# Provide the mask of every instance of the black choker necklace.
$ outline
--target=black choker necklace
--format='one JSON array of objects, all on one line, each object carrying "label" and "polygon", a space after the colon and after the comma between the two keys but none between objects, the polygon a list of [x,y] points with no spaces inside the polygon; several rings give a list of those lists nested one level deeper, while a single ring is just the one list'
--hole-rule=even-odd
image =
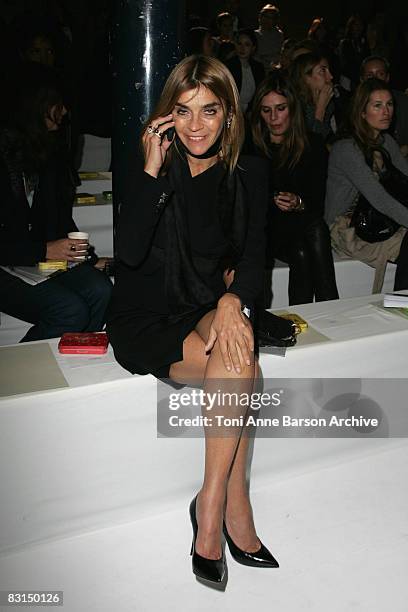
[{"label": "black choker necklace", "polygon": [[204,153],[199,155],[192,153],[184,144],[176,134],[176,145],[177,149],[185,154],[198,159],[207,159],[215,156],[219,152],[221,148],[222,134],[220,135],[210,148]]}]

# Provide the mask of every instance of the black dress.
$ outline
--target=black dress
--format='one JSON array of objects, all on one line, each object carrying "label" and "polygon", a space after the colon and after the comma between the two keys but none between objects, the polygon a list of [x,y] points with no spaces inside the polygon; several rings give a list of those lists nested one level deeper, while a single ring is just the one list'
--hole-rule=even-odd
[{"label": "black dress", "polygon": [[[269,196],[267,254],[268,263],[277,258],[289,263],[289,277],[288,296],[290,305],[338,298],[332,254],[329,230],[323,218],[327,169],[327,150],[321,138],[314,134],[308,134],[309,143],[296,165],[292,167],[288,164],[280,165],[280,145],[271,145],[269,164]],[[284,212],[277,207],[273,198],[275,191],[293,193],[301,196],[305,210]]]},{"label": "black dress", "polygon": [[[271,156],[269,170],[269,180],[270,206],[268,211],[269,217],[269,235],[268,246],[273,255],[281,259],[285,259],[291,247],[303,239],[306,228],[318,218],[322,218],[324,213],[325,192],[327,173],[327,151],[321,138],[309,133],[309,145],[295,166],[291,167],[287,162],[284,166],[280,166],[279,150],[281,145],[270,145]],[[295,193],[301,197],[305,208],[303,212],[284,212],[277,207],[273,200],[274,191]]]},{"label": "black dress", "polygon": [[[183,341],[207,312],[216,308],[217,301],[225,292],[222,263],[228,244],[222,231],[217,209],[217,191],[225,168],[219,162],[195,177],[188,176],[185,185],[188,215],[188,235],[193,264],[202,279],[213,291],[216,297],[214,302],[177,316],[170,312],[165,289],[166,231],[164,208],[172,205],[172,189],[166,177],[154,178],[140,170],[131,176],[127,197],[121,211],[117,235],[118,264],[113,295],[108,315],[108,332],[117,360],[132,373],[144,374],[151,373],[160,378],[168,378],[170,365],[183,359]],[[243,304],[253,303],[262,289],[264,263],[267,186],[266,168],[255,159],[242,157],[240,161],[249,210],[248,233],[243,254],[235,269],[235,279],[229,290],[239,296]]]}]

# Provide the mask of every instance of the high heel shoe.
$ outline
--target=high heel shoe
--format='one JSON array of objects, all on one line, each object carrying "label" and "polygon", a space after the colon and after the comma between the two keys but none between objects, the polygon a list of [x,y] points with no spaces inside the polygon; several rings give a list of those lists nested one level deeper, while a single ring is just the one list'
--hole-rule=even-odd
[{"label": "high heel shoe", "polygon": [[247,566],[258,567],[272,567],[276,568],[279,567],[279,563],[262,543],[259,549],[255,552],[249,552],[242,550],[234,543],[229,534],[225,522],[223,524],[223,530],[231,555],[237,562]]},{"label": "high heel shoe", "polygon": [[192,569],[194,574],[198,577],[207,581],[219,583],[223,581],[225,575],[226,565],[225,555],[222,551],[222,556],[218,559],[214,560],[203,557],[196,552],[195,547],[196,539],[198,530],[198,526],[196,518],[196,507],[197,495],[192,501],[189,509],[193,532],[193,539],[190,554],[192,557]]}]

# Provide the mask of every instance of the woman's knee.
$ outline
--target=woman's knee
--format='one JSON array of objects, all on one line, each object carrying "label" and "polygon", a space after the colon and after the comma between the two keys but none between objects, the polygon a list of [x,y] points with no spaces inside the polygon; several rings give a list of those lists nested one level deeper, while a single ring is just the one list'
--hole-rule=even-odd
[{"label": "woman's knee", "polygon": [[51,325],[60,327],[65,331],[76,331],[80,332],[86,329],[90,320],[90,312],[89,307],[85,301],[78,295],[72,292],[70,294],[66,293],[64,297],[64,302],[51,302],[43,312],[45,321]]},{"label": "woman's knee", "polygon": [[108,277],[102,272],[95,269],[94,274],[90,275],[89,289],[92,293],[94,299],[98,301],[107,305],[110,299],[113,287],[112,283]]},{"label": "woman's knee", "polygon": [[323,248],[331,248],[331,240],[330,231],[324,219],[322,218],[318,218],[306,228],[305,235],[306,241],[308,245],[311,249],[319,251]]},{"label": "woman's knee", "polygon": [[289,267],[296,270],[302,271],[309,266],[310,262],[310,255],[308,247],[305,243],[299,243],[291,248],[289,259]]}]

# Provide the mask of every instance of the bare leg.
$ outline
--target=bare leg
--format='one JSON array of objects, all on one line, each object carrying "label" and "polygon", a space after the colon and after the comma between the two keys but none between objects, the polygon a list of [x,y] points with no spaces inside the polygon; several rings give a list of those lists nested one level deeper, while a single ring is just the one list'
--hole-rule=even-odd
[{"label": "bare leg", "polygon": [[[221,437],[214,436],[212,430],[206,431],[205,450],[205,469],[203,485],[199,495],[197,506],[197,516],[200,527],[196,544],[197,552],[208,558],[219,558],[221,554],[220,542],[228,482],[232,472],[243,427],[225,429],[218,433]],[[240,375],[228,373],[225,369],[221,354],[216,344],[207,365],[204,387],[207,392],[214,392],[219,389],[221,380],[223,390],[250,394],[252,390],[254,370],[254,366],[246,366]],[[237,405],[224,406],[215,408],[215,414],[236,418],[240,416],[245,417],[248,408]],[[243,445],[243,452],[239,453],[240,464],[245,462],[244,455],[248,445]]]},{"label": "bare leg", "polygon": [[[205,428],[205,469],[203,485],[197,500],[197,519],[199,527],[196,543],[196,549],[199,554],[210,559],[218,559],[221,555],[221,534],[226,501],[227,505],[226,523],[231,536],[239,547],[250,552],[256,551],[260,546],[254,527],[246,480],[246,470],[249,439],[245,436],[241,437],[242,427],[227,430],[228,436],[216,437],[209,428]],[[183,361],[173,364],[170,369],[170,377],[177,382],[202,381],[206,392],[214,392],[219,389],[221,379],[227,384],[231,383],[236,393],[251,393],[255,371],[255,364],[244,367],[240,375],[226,371],[217,342],[208,357],[204,350],[214,312],[210,312],[197,324],[197,331],[189,334],[184,343],[183,350],[184,357]],[[246,407],[221,407],[216,410],[217,414],[233,413],[234,417],[246,414]]]},{"label": "bare leg", "polygon": [[230,536],[236,545],[243,550],[250,552],[254,552],[258,550],[261,544],[257,536],[253,518],[249,495],[249,484],[246,478],[246,474],[249,442],[250,438],[244,432],[239,441],[239,445],[234,460],[227,487],[227,498],[225,514],[225,522]]}]

